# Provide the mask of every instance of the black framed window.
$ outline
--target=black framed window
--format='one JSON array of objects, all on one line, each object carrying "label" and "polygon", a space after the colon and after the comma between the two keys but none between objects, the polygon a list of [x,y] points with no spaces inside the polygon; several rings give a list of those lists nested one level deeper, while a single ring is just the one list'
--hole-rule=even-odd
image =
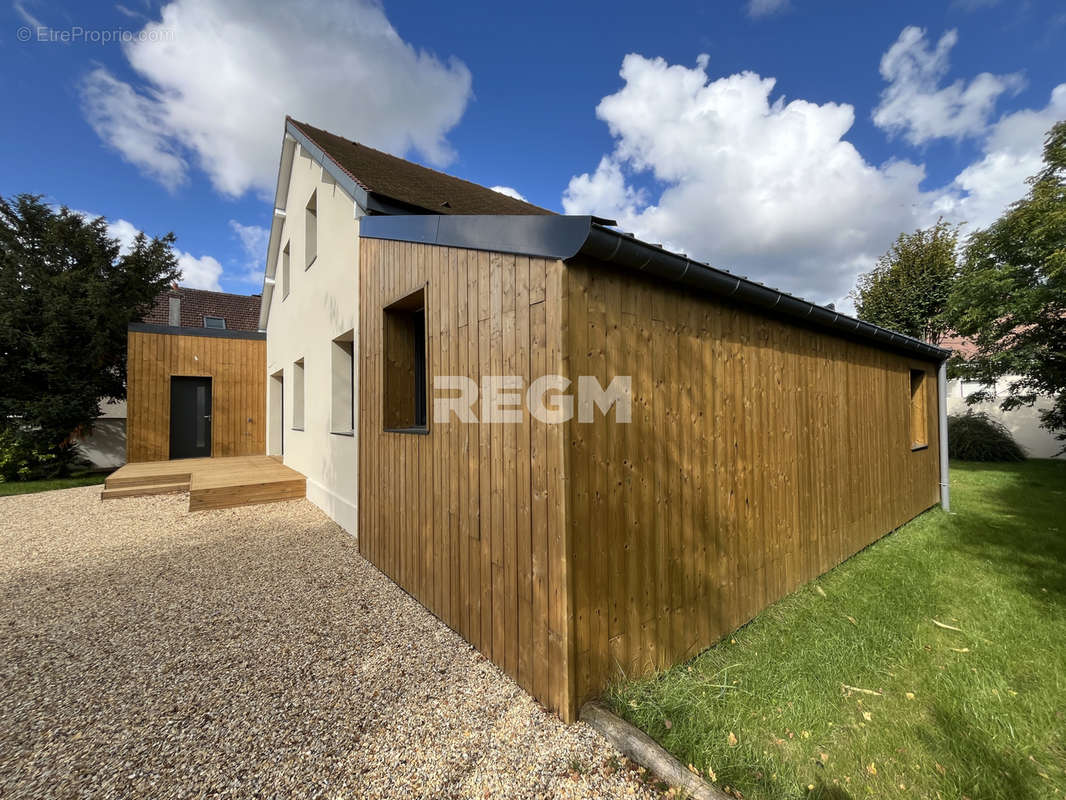
[{"label": "black framed window", "polygon": [[383,316],[384,370],[383,422],[385,430],[395,432],[424,433],[428,432],[427,397],[428,367],[426,347],[426,314],[424,289],[420,289],[385,308]]}]

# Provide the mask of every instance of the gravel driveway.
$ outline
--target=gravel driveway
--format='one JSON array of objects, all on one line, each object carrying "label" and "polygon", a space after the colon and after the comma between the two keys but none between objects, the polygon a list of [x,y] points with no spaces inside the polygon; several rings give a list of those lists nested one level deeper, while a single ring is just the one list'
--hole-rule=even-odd
[{"label": "gravel driveway", "polygon": [[99,486],[0,499],[0,797],[84,796],[559,797],[652,796],[634,771],[584,723],[565,727],[456,635],[360,557],[354,540],[306,501],[186,514],[186,495],[99,502]]}]

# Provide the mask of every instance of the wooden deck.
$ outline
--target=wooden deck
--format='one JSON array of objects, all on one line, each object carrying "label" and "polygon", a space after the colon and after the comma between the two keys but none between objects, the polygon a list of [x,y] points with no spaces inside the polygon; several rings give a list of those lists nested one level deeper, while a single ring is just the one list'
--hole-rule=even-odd
[{"label": "wooden deck", "polygon": [[190,493],[189,511],[223,508],[297,499],[305,496],[306,478],[270,456],[239,456],[235,457],[186,459],[166,461],[129,463],[108,476],[100,497],[104,500],[125,497],[184,492]]}]

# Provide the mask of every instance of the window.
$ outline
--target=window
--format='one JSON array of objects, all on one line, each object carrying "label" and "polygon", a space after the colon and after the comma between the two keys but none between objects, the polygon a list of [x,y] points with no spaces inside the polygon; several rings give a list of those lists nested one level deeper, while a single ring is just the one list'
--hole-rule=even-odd
[{"label": "window", "polygon": [[293,413],[292,429],[297,430],[304,430],[304,384],[305,380],[304,373],[304,359],[299,359],[293,363]]},{"label": "window", "polygon": [[317,204],[316,199],[317,195],[317,191],[312,193],[311,197],[305,209],[305,269],[309,268],[315,260],[317,256]]},{"label": "window", "polygon": [[169,298],[168,317],[168,325],[178,327],[181,325],[181,298],[172,296]]},{"label": "window", "polygon": [[282,299],[284,300],[289,295],[290,289],[290,246],[287,242],[282,252]]},{"label": "window", "polygon": [[354,377],[354,331],[349,331],[333,340],[331,349],[332,353],[332,391],[331,432],[341,434],[351,434],[354,430],[354,404],[353,399]]},{"label": "window", "polygon": [[424,288],[384,308],[384,403],[383,416],[385,429],[400,432],[427,432],[427,397],[426,326]]},{"label": "window", "polygon": [[927,375],[925,369],[910,369],[910,428],[911,450],[917,450],[928,446],[927,417],[926,399],[927,395]]},{"label": "window", "polygon": [[203,319],[204,328],[222,329],[226,329],[226,322],[224,318],[218,317],[205,316]]}]

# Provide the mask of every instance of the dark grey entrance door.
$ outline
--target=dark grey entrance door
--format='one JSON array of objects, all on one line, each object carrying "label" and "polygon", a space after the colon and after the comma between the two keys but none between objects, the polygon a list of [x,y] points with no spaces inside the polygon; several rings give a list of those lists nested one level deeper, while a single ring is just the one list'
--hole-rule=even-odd
[{"label": "dark grey entrance door", "polygon": [[211,456],[211,377],[171,377],[170,450],[170,459]]}]

